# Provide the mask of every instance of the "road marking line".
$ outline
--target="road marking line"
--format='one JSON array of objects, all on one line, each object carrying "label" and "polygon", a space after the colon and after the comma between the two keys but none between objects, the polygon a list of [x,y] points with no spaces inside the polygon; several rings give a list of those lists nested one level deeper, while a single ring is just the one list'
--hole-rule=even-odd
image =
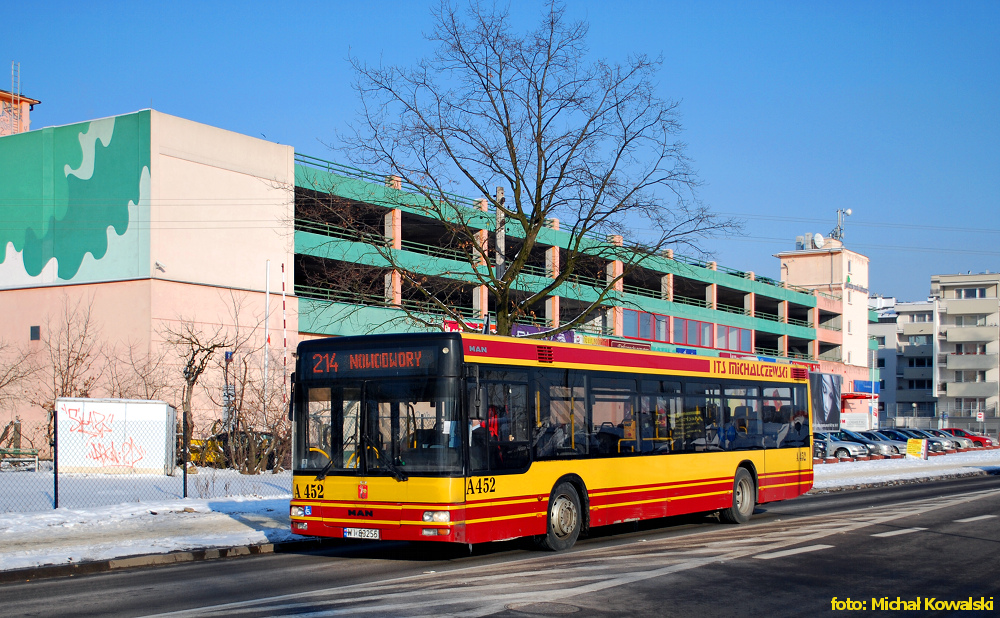
[{"label": "road marking line", "polygon": [[926,528],[909,528],[905,529],[901,529],[884,532],[880,533],[872,534],[871,537],[890,537],[898,535],[906,534],[914,532],[926,530]]},{"label": "road marking line", "polygon": [[967,518],[962,519],[954,520],[955,523],[968,523],[988,519],[998,517],[992,514],[988,514],[984,515]]},{"label": "road marking line", "polygon": [[835,546],[819,544],[815,545],[775,552],[756,555],[753,558],[766,560],[778,558],[825,549],[834,547]]}]

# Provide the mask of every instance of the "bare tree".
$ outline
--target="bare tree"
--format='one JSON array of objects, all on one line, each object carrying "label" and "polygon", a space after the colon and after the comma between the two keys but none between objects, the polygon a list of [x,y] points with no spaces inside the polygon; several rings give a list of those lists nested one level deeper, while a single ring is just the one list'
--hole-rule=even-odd
[{"label": "bare tree", "polygon": [[23,393],[23,388],[39,369],[35,355],[33,351],[18,347],[13,344],[0,340],[0,409],[4,409],[20,400]]},{"label": "bare tree", "polygon": [[206,440],[201,455],[204,464],[210,448],[215,449],[216,462],[232,466],[245,473],[253,474],[261,472],[270,464],[279,469],[290,447],[290,426],[284,406],[285,378],[273,350],[268,350],[264,338],[264,313],[247,310],[247,297],[231,293],[227,301],[229,314],[226,325],[218,325],[207,329],[189,320],[183,319],[163,330],[165,342],[179,353],[184,362],[185,387],[182,398],[182,408],[187,420],[188,431],[184,438],[186,447],[190,447],[190,441],[195,425],[192,409],[193,395],[198,385],[204,386],[208,400],[224,412],[223,417],[215,419],[206,435],[217,434],[216,440]]},{"label": "bare tree", "polygon": [[38,387],[30,389],[28,396],[30,402],[48,411],[48,436],[51,441],[55,400],[61,397],[89,397],[100,382],[106,368],[106,356],[99,326],[93,316],[91,299],[72,302],[66,298],[57,317],[49,316],[40,337],[41,346],[38,373],[41,377]]},{"label": "bare tree", "polygon": [[[434,245],[451,260],[437,260],[440,269],[402,257],[397,239],[387,239],[383,222],[359,204],[330,204],[318,219],[347,231],[352,240],[368,240],[380,263],[393,271],[402,305],[417,320],[431,325],[427,312],[446,315],[462,324],[467,317],[453,299],[470,296],[472,286],[486,286],[499,333],[510,334],[513,324],[530,318],[564,285],[585,285],[593,291],[577,298],[588,298],[549,333],[568,329],[589,318],[606,303],[622,304],[617,292],[622,278],[671,246],[696,248],[701,238],[738,229],[738,222],[713,215],[696,197],[697,179],[684,152],[675,102],[659,98],[655,79],[662,60],[636,55],[619,64],[587,59],[587,24],[569,21],[561,4],[548,3],[538,27],[524,34],[514,32],[506,10],[473,2],[465,15],[446,1],[435,11],[436,27],[428,38],[438,45],[437,52],[412,67],[374,66],[352,57],[361,109],[352,134],[343,139],[345,152],[358,164],[391,171],[390,188],[356,200],[390,208],[414,209],[442,222]],[[545,250],[559,243],[558,268],[546,268]],[[558,242],[545,235],[557,222],[564,235]],[[452,191],[470,186],[473,199],[454,196]],[[494,187],[508,187],[511,193],[503,197]],[[529,284],[529,274],[543,273]]]},{"label": "bare tree", "polygon": [[106,369],[105,388],[107,396],[114,398],[152,400],[169,398],[174,383],[170,378],[165,355],[148,352],[141,352],[137,344],[129,342],[118,346],[109,356]]},{"label": "bare tree", "polygon": [[181,397],[181,405],[184,422],[184,428],[182,438],[182,447],[185,452],[189,452],[194,423],[192,404],[194,393],[200,379],[220,351],[232,346],[234,338],[229,328],[223,325],[204,326],[192,320],[181,319],[175,324],[163,327],[161,331],[165,344],[174,350],[181,360],[182,366],[183,385]]}]

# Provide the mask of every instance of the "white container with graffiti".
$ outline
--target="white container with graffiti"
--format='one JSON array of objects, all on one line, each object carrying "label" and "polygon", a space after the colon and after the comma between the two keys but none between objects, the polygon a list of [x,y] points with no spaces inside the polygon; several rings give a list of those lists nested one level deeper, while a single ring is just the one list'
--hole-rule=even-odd
[{"label": "white container with graffiti", "polygon": [[176,409],[162,401],[108,399],[60,398],[56,402],[57,426],[57,454],[60,473],[172,474],[175,467]]}]

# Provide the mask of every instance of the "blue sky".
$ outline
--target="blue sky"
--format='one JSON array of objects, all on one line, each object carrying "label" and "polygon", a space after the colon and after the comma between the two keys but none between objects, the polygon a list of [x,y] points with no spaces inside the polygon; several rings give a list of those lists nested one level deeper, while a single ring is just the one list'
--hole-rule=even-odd
[{"label": "blue sky", "polygon": [[[871,291],[913,301],[927,296],[931,274],[1000,269],[1000,2],[612,2],[569,1],[569,16],[589,21],[592,55],[618,61],[632,52],[663,56],[659,94],[681,102],[683,137],[703,184],[699,194],[715,211],[746,218],[746,236],[706,242],[721,264],[778,278],[777,252],[794,248],[794,236],[809,232],[829,233],[836,224],[836,209],[854,209],[846,224],[846,246],[871,257]],[[430,2],[131,2],[40,2],[32,4],[16,25],[7,24],[0,48],[4,72],[14,59],[21,64],[22,94],[42,100],[32,116],[34,128],[71,123],[148,108],[293,146],[299,153],[337,159],[330,149],[358,108],[351,86],[348,52],[368,61],[410,64],[432,49],[421,35],[431,29]],[[536,22],[539,3],[513,2],[512,19],[526,28]]]}]

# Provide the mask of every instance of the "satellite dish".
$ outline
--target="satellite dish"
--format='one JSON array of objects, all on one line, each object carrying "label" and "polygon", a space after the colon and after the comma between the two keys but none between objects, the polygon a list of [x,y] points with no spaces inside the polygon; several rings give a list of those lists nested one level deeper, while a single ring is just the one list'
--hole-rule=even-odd
[{"label": "satellite dish", "polygon": [[825,240],[820,233],[816,233],[813,237],[813,244],[815,248],[819,249],[823,247]]}]

